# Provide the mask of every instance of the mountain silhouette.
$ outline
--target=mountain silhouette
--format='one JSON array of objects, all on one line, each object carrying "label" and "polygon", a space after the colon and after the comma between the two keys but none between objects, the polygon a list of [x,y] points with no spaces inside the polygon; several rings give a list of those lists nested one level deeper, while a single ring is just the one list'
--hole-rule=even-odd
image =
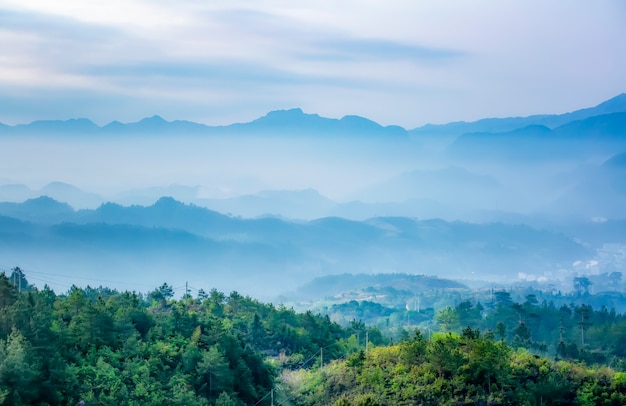
[{"label": "mountain silhouette", "polygon": [[87,119],[80,119],[45,121],[36,121],[29,124],[22,124],[14,126],[0,126],[0,132],[4,133],[25,134],[41,134],[52,133],[56,134],[93,133],[98,133],[110,135],[121,134],[221,134],[274,134],[359,135],[406,136],[406,130],[398,126],[384,126],[363,117],[349,115],[339,119],[326,118],[315,114],[306,114],[299,108],[272,111],[262,117],[247,123],[236,123],[225,126],[211,126],[183,120],[168,121],[157,115],[142,119],[136,122],[124,123],[113,121],[101,128]]},{"label": "mountain silhouette", "polygon": [[626,112],[626,94],[622,93],[593,107],[562,114],[535,115],[526,117],[488,118],[472,122],[455,122],[439,125],[428,124],[408,131],[399,126],[383,126],[364,117],[348,115],[340,119],[327,118],[314,114],[306,114],[299,108],[272,111],[261,117],[246,123],[238,123],[222,126],[211,126],[184,120],[168,121],[157,115],[142,119],[136,122],[124,123],[113,121],[101,128],[88,119],[82,118],[66,120],[41,120],[30,123],[11,126],[0,123],[0,133],[9,134],[42,134],[46,133],[63,134],[90,133],[123,134],[216,134],[259,133],[350,134],[396,136],[412,136],[418,138],[436,135],[441,137],[461,135],[465,133],[503,133],[534,125],[539,125],[554,129],[570,122],[582,120],[595,116]]},{"label": "mountain silhouette", "polygon": [[72,207],[65,203],[61,203],[47,196],[43,196],[36,198],[27,200],[22,203],[18,203],[4,202],[0,203],[0,215],[9,217],[13,217],[25,221],[39,222],[45,224],[53,224],[73,219],[75,213]]},{"label": "mountain silhouette", "polygon": [[89,120],[84,118],[77,118],[79,119],[59,120],[43,120],[35,121],[29,124],[19,124],[10,128],[17,132],[36,133],[34,132],[57,133],[94,133],[99,131],[101,129],[96,124]]},{"label": "mountain silhouette", "polygon": [[553,114],[535,115],[524,117],[492,118],[487,118],[471,122],[455,122],[439,125],[427,124],[409,131],[409,135],[420,137],[432,135],[447,136],[459,136],[466,133],[480,133],[484,132],[495,133],[500,133],[507,132],[533,125],[541,125],[553,129],[573,121],[583,120],[591,117],[596,116],[614,113],[626,112],[626,93],[622,93],[595,106],[596,107],[586,108],[563,114]]},{"label": "mountain silhouette", "polygon": [[552,129],[542,125],[532,125],[511,131],[500,133],[481,132],[464,134],[457,138],[448,148],[448,153],[455,157],[473,160],[481,160],[486,158],[496,160],[557,160],[596,152],[609,153],[626,148],[626,112],[622,112],[589,117],[581,120],[576,120]]}]

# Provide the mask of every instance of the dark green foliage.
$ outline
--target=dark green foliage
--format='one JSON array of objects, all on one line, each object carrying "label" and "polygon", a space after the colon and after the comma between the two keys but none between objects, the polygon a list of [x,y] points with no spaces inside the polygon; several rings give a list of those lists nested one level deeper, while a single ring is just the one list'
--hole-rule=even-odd
[{"label": "dark green foliage", "polygon": [[[173,300],[171,286],[164,284],[147,296],[148,303],[139,294],[127,292],[120,293],[106,288],[80,288],[73,286],[65,295],[57,296],[50,290],[25,289],[18,293],[19,285],[12,283],[4,274],[0,274],[0,404],[77,404],[82,400],[85,404],[138,405],[162,404],[199,405],[217,404],[226,405],[254,404],[273,388],[275,369],[265,361],[266,355],[282,356],[283,364],[288,365],[311,357],[322,347],[327,347],[325,357],[327,362],[343,355],[344,341],[350,334],[328,319],[311,313],[297,314],[292,310],[261,303],[233,292],[228,297],[214,290],[195,299],[187,295],[181,300]],[[24,279],[22,286],[30,286]]]},{"label": "dark green foliage", "polygon": [[461,333],[465,327],[477,328],[492,334],[495,339],[506,342],[516,348],[526,348],[540,355],[554,356],[562,359],[583,361],[589,364],[610,364],[622,370],[626,364],[626,317],[602,306],[599,310],[594,310],[590,305],[579,303],[562,304],[558,308],[553,302],[539,301],[544,293],[539,291],[525,295],[523,303],[514,303],[509,292],[501,291],[493,293],[493,304],[486,308],[476,301],[464,300],[454,307],[445,307],[435,314],[434,318],[438,331]]},{"label": "dark green foliage", "polygon": [[[442,331],[426,335],[418,330],[403,329],[399,344],[391,347],[382,331],[354,319],[344,329],[325,316],[264,304],[235,292],[226,295],[215,290],[175,300],[167,283],[145,296],[132,292],[119,292],[105,288],[71,288],[66,294],[58,296],[48,288],[22,290],[0,273],[0,405],[56,404],[155,405],[222,405],[269,404],[270,394],[283,405],[360,405],[553,404],[626,405],[626,350],[626,319],[615,311],[574,304],[557,307],[530,293],[523,303],[515,303],[506,292],[494,295],[495,303],[485,308],[478,301],[462,300],[454,307],[446,307],[434,317]],[[277,371],[281,370],[281,385],[274,385]],[[561,360],[548,360],[550,354]],[[377,308],[368,304],[358,308]]]},{"label": "dark green foliage", "polygon": [[[266,361],[273,358],[276,367],[308,367],[323,347],[325,363],[345,355],[350,332],[331,322],[327,316],[316,315],[310,312],[299,314],[282,306],[267,305],[234,292],[227,296],[215,290],[200,294],[195,299],[188,295],[179,300],[173,300],[173,288],[166,283],[144,297],[134,292],[118,292],[104,287],[83,289],[73,286],[65,295],[57,296],[47,288],[41,290],[33,289],[25,279],[16,284],[0,273],[0,404],[77,404],[82,400],[85,404],[138,405],[162,404],[203,405],[213,404],[232,405],[254,404],[269,393],[274,384],[275,368]],[[373,328],[373,340],[380,343],[383,339],[381,333]],[[18,292],[20,286],[29,288]]]}]

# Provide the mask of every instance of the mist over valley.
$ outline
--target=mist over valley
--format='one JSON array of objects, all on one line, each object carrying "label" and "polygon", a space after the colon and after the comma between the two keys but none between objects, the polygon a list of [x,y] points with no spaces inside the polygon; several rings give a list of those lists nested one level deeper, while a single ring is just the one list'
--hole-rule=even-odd
[{"label": "mist over valley", "polygon": [[0,200],[2,264],[42,273],[40,281],[62,290],[72,285],[65,276],[75,275],[94,285],[106,280],[118,288],[143,290],[166,281],[246,293],[271,300],[317,277],[336,274],[405,273],[436,276],[494,286],[511,286],[518,283],[540,283],[547,289],[571,291],[573,277],[623,271],[626,234],[625,133],[626,95],[622,94],[597,106],[565,114],[456,123],[405,130],[398,126],[382,126],[368,119],[352,116],[332,120],[297,109],[272,112],[252,122],[215,127],[154,117],[134,123],[98,126],[88,120],[42,121],[0,128],[3,148],[0,152]]}]

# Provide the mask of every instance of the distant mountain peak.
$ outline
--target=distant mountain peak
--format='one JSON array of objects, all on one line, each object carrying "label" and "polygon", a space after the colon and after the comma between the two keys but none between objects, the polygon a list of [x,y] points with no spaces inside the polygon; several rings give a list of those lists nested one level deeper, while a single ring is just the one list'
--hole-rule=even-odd
[{"label": "distant mountain peak", "polygon": [[372,129],[380,129],[384,127],[369,119],[360,116],[354,115],[346,115],[339,121],[344,124],[363,128]]},{"label": "distant mountain peak", "polygon": [[26,203],[37,203],[48,204],[55,203],[53,204],[59,203],[54,199],[46,195],[43,195],[38,197],[26,200],[25,204]]},{"label": "distant mountain peak", "polygon": [[109,129],[120,128],[124,126],[126,124],[121,123],[120,121],[114,120],[102,127],[104,129]]},{"label": "distant mountain peak", "polygon": [[290,109],[285,109],[273,110],[269,112],[255,121],[261,120],[267,118],[287,118],[300,117],[306,115],[301,108],[292,108]]},{"label": "distant mountain peak", "polygon": [[613,111],[626,111],[626,93],[622,93],[618,95],[599,104],[594,108],[604,108],[609,109]]},{"label": "distant mountain peak", "polygon": [[165,124],[170,123],[161,117],[162,116],[156,115],[152,115],[154,116],[144,118],[137,123],[141,123],[160,124]]},{"label": "distant mountain peak", "polygon": [[292,108],[290,109],[284,109],[274,110],[267,113],[267,115],[292,115],[296,116],[299,115],[303,115],[305,114],[301,108]]},{"label": "distant mountain peak", "polygon": [[58,181],[54,181],[49,183],[40,190],[43,191],[53,188],[62,188],[68,190],[80,190],[80,189],[73,185],[63,182]]},{"label": "distant mountain peak", "polygon": [[245,123],[248,125],[253,124],[259,124],[275,126],[291,126],[298,125],[308,120],[325,120],[316,114],[305,114],[301,108],[291,108],[293,109],[271,111],[265,115],[249,123]]},{"label": "distant mountain peak", "polygon": [[95,131],[100,128],[90,120],[85,118],[74,118],[66,120],[36,120],[29,124],[19,124],[13,128],[26,128],[38,130],[45,130],[55,132],[76,132],[80,131],[85,132]]},{"label": "distant mountain peak", "polygon": [[39,197],[26,200],[23,204],[23,206],[33,210],[49,210],[53,209],[67,211],[74,211],[72,207],[66,203],[60,202],[46,195],[43,195]]},{"label": "distant mountain peak", "polygon": [[163,196],[158,199],[154,204],[154,206],[176,206],[185,205],[182,203],[170,196]]}]

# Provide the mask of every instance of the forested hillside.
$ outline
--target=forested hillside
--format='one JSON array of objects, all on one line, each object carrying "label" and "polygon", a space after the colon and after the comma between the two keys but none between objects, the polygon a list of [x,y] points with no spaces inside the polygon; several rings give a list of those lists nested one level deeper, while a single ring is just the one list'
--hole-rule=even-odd
[{"label": "forested hillside", "polygon": [[311,365],[304,363],[325,347],[326,361],[342,356],[349,333],[327,318],[260,303],[234,292],[227,296],[214,290],[208,293],[200,291],[194,299],[188,294],[179,300],[172,300],[172,287],[166,284],[144,296],[133,292],[119,292],[105,288],[71,288],[65,295],[58,295],[46,288],[38,290],[30,286],[19,270],[8,277],[0,273],[0,404],[9,405],[51,404],[122,405],[228,405],[254,404],[270,393],[279,369]]},{"label": "forested hillside", "polygon": [[506,292],[497,292],[493,304],[485,305],[465,301],[435,313],[430,320],[434,329],[406,331],[392,342],[379,331],[355,319],[343,327],[322,316],[262,303],[234,292],[226,295],[215,290],[190,295],[188,289],[180,299],[173,299],[173,287],[165,284],[146,294],[120,292],[103,287],[70,288],[64,295],[31,286],[18,267],[9,276],[0,273],[0,404],[11,405],[43,404],[58,405],[295,405],[530,404],[622,405],[626,402],[625,317],[605,308],[596,311],[589,306],[557,306],[528,297],[524,303],[514,303]]},{"label": "forested hillside", "polygon": [[345,361],[333,363],[319,371],[290,371],[282,375],[282,381],[289,398],[284,404],[301,405],[369,406],[374,405],[622,405],[626,403],[626,374],[605,367],[589,368],[584,365],[565,361],[555,361],[540,357],[524,349],[515,349],[496,339],[492,333],[484,333],[467,327],[461,334],[439,333],[428,339],[418,333],[412,339],[393,346],[374,348],[366,353],[362,351],[352,355]]}]

